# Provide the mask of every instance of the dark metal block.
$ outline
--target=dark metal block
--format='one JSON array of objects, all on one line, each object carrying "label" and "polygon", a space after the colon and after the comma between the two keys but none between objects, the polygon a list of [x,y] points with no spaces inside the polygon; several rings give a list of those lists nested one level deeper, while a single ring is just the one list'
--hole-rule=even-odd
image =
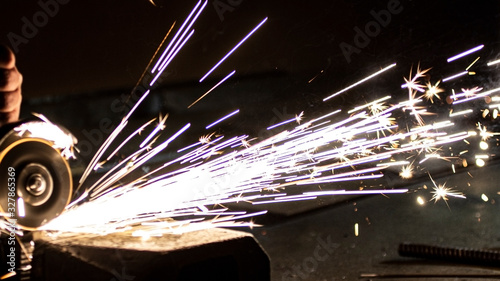
[{"label": "dark metal block", "polygon": [[129,234],[112,234],[104,236],[73,236],[69,238],[61,237],[52,237],[46,233],[38,233],[35,238],[35,248],[33,256],[32,280],[41,281],[93,280],[118,281],[131,280],[135,281],[174,280],[184,281],[191,280],[253,280],[270,280],[270,263],[268,257],[252,235],[244,232],[222,229],[210,229],[178,235],[166,235],[162,237],[152,237],[146,240],[139,237],[133,237]]}]

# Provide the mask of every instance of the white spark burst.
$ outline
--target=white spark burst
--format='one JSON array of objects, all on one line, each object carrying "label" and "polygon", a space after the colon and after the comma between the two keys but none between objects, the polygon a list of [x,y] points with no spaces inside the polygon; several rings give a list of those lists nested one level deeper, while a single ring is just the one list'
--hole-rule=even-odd
[{"label": "white spark burst", "polygon": [[404,179],[408,179],[413,177],[413,171],[414,169],[412,165],[407,165],[402,167],[400,172],[399,175]]}]

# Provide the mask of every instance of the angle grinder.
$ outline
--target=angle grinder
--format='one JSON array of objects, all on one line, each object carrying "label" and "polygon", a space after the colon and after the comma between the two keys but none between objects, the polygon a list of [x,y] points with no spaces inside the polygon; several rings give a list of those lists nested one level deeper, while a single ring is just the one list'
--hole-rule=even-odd
[{"label": "angle grinder", "polygon": [[61,213],[71,200],[73,189],[72,175],[69,162],[74,156],[73,150],[76,143],[76,138],[64,128],[54,124],[42,115],[38,116],[15,123],[8,124],[0,128],[0,211],[7,220],[15,219],[16,225],[25,230],[35,230]]}]

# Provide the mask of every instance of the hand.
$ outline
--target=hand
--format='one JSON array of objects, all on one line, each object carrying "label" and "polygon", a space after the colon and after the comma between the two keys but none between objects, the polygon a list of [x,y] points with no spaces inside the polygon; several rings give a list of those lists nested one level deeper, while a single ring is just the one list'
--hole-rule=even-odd
[{"label": "hand", "polygon": [[7,123],[18,121],[19,117],[22,98],[21,92],[22,76],[18,71],[15,65],[15,57],[12,51],[6,45],[0,45],[0,126],[1,126]]}]

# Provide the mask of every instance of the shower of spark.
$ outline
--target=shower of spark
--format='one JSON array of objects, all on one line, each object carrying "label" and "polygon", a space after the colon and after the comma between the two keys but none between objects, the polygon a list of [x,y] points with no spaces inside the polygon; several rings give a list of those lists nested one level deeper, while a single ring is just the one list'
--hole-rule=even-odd
[{"label": "shower of spark", "polygon": [[[445,120],[425,122],[424,116],[429,115],[425,101],[434,103],[450,90],[442,87],[444,83],[471,73],[468,69],[458,74],[449,76],[433,84],[425,81],[431,69],[421,70],[419,65],[414,75],[410,74],[401,87],[407,91],[407,100],[392,101],[391,95],[359,105],[348,111],[335,110],[322,116],[305,119],[303,112],[290,119],[267,128],[289,128],[266,139],[254,142],[248,135],[229,137],[212,134],[200,137],[199,141],[178,150],[177,157],[137,178],[130,178],[131,173],[165,150],[169,144],[191,127],[189,122],[165,141],[160,142],[162,132],[166,125],[166,117],[160,117],[155,127],[151,121],[138,128],[121,143],[115,144],[135,110],[148,95],[149,91],[144,94],[99,149],[80,179],[79,188],[88,185],[60,216],[44,225],[40,229],[54,231],[102,234],[133,230],[132,236],[154,236],[216,227],[255,226],[249,218],[267,213],[265,211],[253,212],[233,211],[226,207],[229,203],[249,202],[255,205],[276,204],[293,201],[313,200],[321,196],[382,194],[396,194],[407,193],[409,189],[371,189],[367,183],[382,178],[385,170],[399,168],[401,178],[407,179],[426,169],[423,165],[429,159],[442,160],[446,165],[466,152],[444,152],[440,147],[467,142],[469,138],[488,135],[485,126],[461,131],[449,118],[456,118],[471,113],[471,109],[458,108],[445,116]],[[199,1],[158,59],[151,71],[155,76],[150,83],[151,87],[194,33],[193,25],[208,3]],[[90,174],[115,158],[116,153],[145,131],[150,131],[139,147],[92,184],[87,183]],[[446,96],[452,107],[492,95],[500,88],[483,91],[481,86],[470,89],[462,89],[463,93]],[[325,102],[397,67],[395,62],[324,98]],[[198,81],[202,82],[207,77],[266,22],[266,18],[256,26]],[[437,185],[431,177],[434,186],[433,201],[464,196],[443,185]],[[331,189],[334,183],[351,182],[363,182],[364,187],[357,190]],[[450,63],[482,49],[482,45],[447,59]],[[188,107],[190,107],[230,78],[236,72],[233,71]],[[207,129],[237,114],[237,110],[206,126]],[[318,187],[322,189],[314,191],[300,189],[306,186]],[[399,124],[398,115],[412,121]],[[484,161],[488,157],[487,153],[475,157]],[[474,66],[477,60],[467,68]],[[471,133],[476,128],[479,132]]]},{"label": "shower of spark", "polygon": [[[335,183],[376,180],[383,177],[383,170],[400,165],[405,177],[410,177],[415,168],[409,161],[393,161],[397,159],[420,158],[420,162],[431,157],[429,151],[438,158],[445,159],[445,155],[439,154],[439,147],[467,139],[469,135],[468,131],[456,132],[454,124],[448,120],[422,125],[416,121],[408,131],[393,123],[394,115],[414,107],[414,103],[405,101],[391,105],[385,103],[389,98],[383,98],[354,108],[341,117],[341,112],[337,110],[305,122],[252,145],[247,146],[249,136],[244,135],[226,139],[223,135],[212,140],[213,134],[202,137],[200,141],[180,150],[178,157],[143,176],[123,184],[124,177],[168,146],[161,144],[155,147],[153,142],[133,153],[98,180],[85,192],[86,202],[80,205],[74,204],[60,216],[42,227],[42,229],[76,232],[106,233],[129,230],[133,226],[141,225],[140,233],[147,231],[148,235],[160,235],[164,233],[179,233],[207,227],[240,226],[253,226],[251,222],[242,219],[264,214],[265,211],[252,213],[231,211],[224,205],[245,201],[256,205],[281,203],[293,201],[313,200],[320,196],[381,194],[407,193],[409,189],[397,189],[327,190],[311,192],[289,192],[302,186]],[[299,122],[303,117],[303,112],[287,123]],[[189,127],[185,127],[170,137],[168,143]],[[414,85],[419,85],[418,79],[409,77]],[[235,111],[215,122],[219,122],[239,111]],[[173,166],[182,168],[168,169]]]},{"label": "shower of spark", "polygon": [[[391,105],[386,103],[391,98],[385,97],[356,107],[348,111],[349,116],[338,117],[341,112],[337,110],[306,122],[250,146],[246,135],[226,139],[221,135],[212,141],[213,134],[202,137],[200,141],[178,151],[179,157],[141,177],[123,184],[117,182],[166,148],[168,144],[190,127],[189,123],[161,144],[154,146],[157,134],[164,128],[166,119],[160,117],[158,124],[144,140],[138,150],[122,161],[87,189],[81,198],[73,203],[65,213],[42,227],[42,229],[71,232],[106,233],[131,230],[133,226],[142,225],[133,235],[161,235],[165,233],[177,233],[213,227],[254,226],[251,221],[241,220],[266,213],[265,211],[250,213],[239,211],[230,211],[224,204],[246,201],[256,205],[281,203],[293,201],[313,200],[320,196],[406,193],[409,189],[347,190],[328,190],[299,193],[287,193],[288,188],[310,185],[373,180],[383,177],[383,169],[401,165],[401,178],[411,178],[416,167],[408,161],[397,161],[393,159],[414,158],[413,162],[422,163],[429,158],[446,159],[439,151],[440,146],[461,141],[471,136],[470,131],[457,132],[452,122],[447,120],[430,124],[423,123],[424,106],[415,106],[427,94],[419,80],[428,70],[421,71],[418,67],[416,74],[405,79],[409,94],[409,100]],[[97,170],[100,157],[125,126],[133,111],[148,94],[148,91],[106,141],[96,160],[92,161],[89,170]],[[455,192],[444,185],[437,185],[431,177],[434,184],[433,201],[446,200],[450,197],[464,197],[461,193]],[[397,112],[409,112],[416,123],[406,130],[395,124],[393,114]],[[474,91],[465,90],[463,95],[455,95],[452,101],[486,95],[477,86]],[[151,120],[117,146],[121,149],[129,140],[151,125]],[[478,135],[485,140],[492,135],[478,123]],[[299,123],[303,116],[303,112],[294,118],[281,123],[274,127],[294,122]],[[442,91],[432,90],[436,85],[427,84],[427,91],[433,91],[433,96],[438,97]],[[206,127],[212,126],[239,112],[237,110]],[[183,168],[168,170],[175,165]],[[373,74],[359,81],[367,81]],[[220,206],[210,209],[206,206]],[[418,96],[417,92],[423,92],[422,96]],[[354,87],[358,82],[348,87]]]}]

